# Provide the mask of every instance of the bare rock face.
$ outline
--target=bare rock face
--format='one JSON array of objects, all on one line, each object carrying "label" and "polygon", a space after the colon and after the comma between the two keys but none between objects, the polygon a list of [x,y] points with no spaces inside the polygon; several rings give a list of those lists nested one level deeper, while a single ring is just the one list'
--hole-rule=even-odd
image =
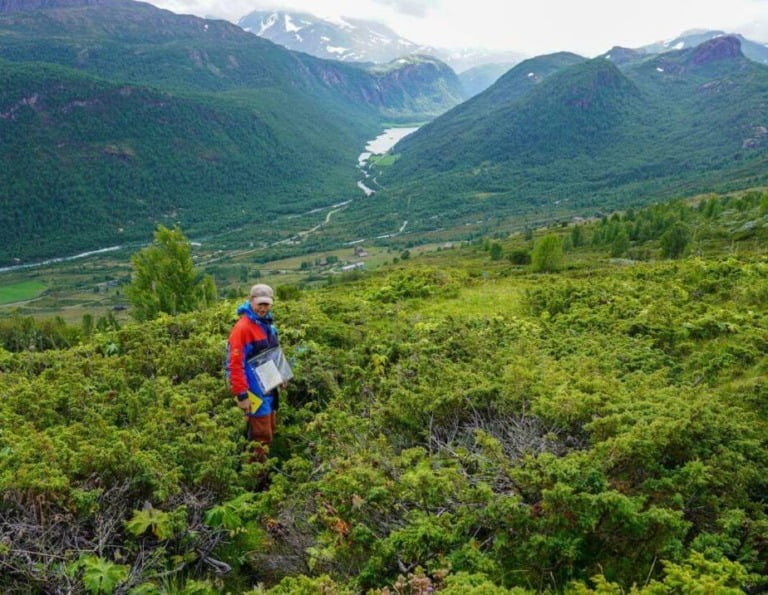
[{"label": "bare rock face", "polygon": [[751,149],[758,148],[765,145],[768,141],[768,128],[761,125],[755,125],[751,131],[751,136],[743,140],[742,144],[742,148],[747,149]]},{"label": "bare rock face", "polygon": [[691,63],[698,66],[722,60],[735,58],[741,56],[741,43],[739,39],[733,36],[725,36],[712,39],[699,45],[695,50],[691,59]]}]

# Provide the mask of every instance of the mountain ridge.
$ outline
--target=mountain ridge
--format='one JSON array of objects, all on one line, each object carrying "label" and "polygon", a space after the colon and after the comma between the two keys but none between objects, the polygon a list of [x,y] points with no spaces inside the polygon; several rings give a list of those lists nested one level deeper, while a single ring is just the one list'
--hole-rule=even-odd
[{"label": "mountain ridge", "polygon": [[409,211],[400,214],[413,225],[440,225],[444,218],[426,219],[427,213],[450,212],[453,217],[472,217],[471,212],[494,212],[498,215],[538,211],[582,213],[597,208],[619,208],[678,193],[760,184],[767,158],[764,132],[768,102],[768,68],[744,58],[737,38],[727,37],[708,41],[692,49],[672,51],[620,67],[601,57],[563,68],[504,103],[500,102],[510,81],[525,72],[525,63],[512,70],[488,90],[445,114],[402,141],[392,151],[399,156],[392,166],[381,172],[379,179],[395,202],[408,197]]},{"label": "mountain ridge", "polygon": [[476,48],[442,48],[416,43],[401,36],[381,22],[342,17],[337,21],[326,20],[309,13],[282,11],[264,11],[256,10],[240,18],[237,23],[244,29],[296,51],[301,51],[321,58],[368,62],[389,62],[404,55],[413,54],[430,55],[449,65],[453,70],[459,73],[490,62],[515,64],[525,57],[521,52],[484,50]]},{"label": "mountain ridge", "polygon": [[401,37],[383,24],[357,19],[343,18],[340,23],[334,23],[320,19],[308,13],[298,13],[282,11],[254,11],[238,20],[237,24],[245,30],[291,49],[304,52],[321,58],[345,61],[372,62],[389,62],[404,55],[421,52],[422,46]]}]

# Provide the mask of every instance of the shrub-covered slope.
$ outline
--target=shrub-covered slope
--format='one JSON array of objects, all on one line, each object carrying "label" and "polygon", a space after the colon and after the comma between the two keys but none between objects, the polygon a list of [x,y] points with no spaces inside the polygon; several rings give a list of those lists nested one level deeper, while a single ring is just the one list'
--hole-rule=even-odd
[{"label": "shrub-covered slope", "polygon": [[[183,587],[198,592],[386,592],[436,588],[448,593],[603,592],[737,592],[764,589],[768,583],[766,344],[768,334],[765,235],[768,198],[754,193],[741,199],[712,197],[694,208],[680,203],[620,215],[592,224],[536,232],[534,245],[551,236],[566,249],[563,270],[544,274],[511,263],[530,250],[530,241],[519,236],[412,257],[378,274],[312,291],[278,290],[277,319],[296,377],[282,397],[279,438],[271,451],[271,485],[255,492],[261,468],[248,462],[242,439],[242,421],[225,388],[221,367],[225,338],[234,319],[234,302],[203,312],[99,331],[67,350],[0,352],[0,558],[4,593],[74,589],[170,593]],[[611,260],[616,237],[627,234],[626,252],[659,259],[672,229],[688,232],[677,260]],[[34,331],[20,322],[9,332]]]}]

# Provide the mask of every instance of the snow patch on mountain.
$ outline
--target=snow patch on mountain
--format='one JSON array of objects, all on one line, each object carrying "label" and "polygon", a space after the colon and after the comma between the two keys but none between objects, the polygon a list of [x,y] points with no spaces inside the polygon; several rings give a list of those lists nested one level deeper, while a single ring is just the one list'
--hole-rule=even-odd
[{"label": "snow patch on mountain", "polygon": [[[260,29],[256,35],[262,36],[272,27],[274,26],[278,19],[278,14],[271,14],[266,18],[261,21]],[[252,29],[245,29],[252,32]]]},{"label": "snow patch on mountain", "polygon": [[291,14],[284,14],[284,28],[286,32],[299,32],[302,28],[294,23]]},{"label": "snow patch on mountain", "polygon": [[[310,14],[275,11],[255,11],[239,19],[238,25],[244,29],[293,50],[307,53],[321,58],[338,60],[370,62],[384,64],[403,56],[418,54],[434,56],[447,64],[458,73],[482,64],[497,63],[518,63],[524,55],[516,52],[492,52],[480,49],[447,49],[421,45],[402,37],[382,23],[344,17],[320,18]],[[295,36],[300,29],[301,37]]]}]

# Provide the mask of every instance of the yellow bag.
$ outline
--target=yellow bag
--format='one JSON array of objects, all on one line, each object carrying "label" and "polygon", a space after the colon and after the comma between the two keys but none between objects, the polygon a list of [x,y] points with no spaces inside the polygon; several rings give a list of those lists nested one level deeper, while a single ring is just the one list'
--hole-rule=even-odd
[{"label": "yellow bag", "polygon": [[[247,391],[250,406],[250,410],[248,415],[254,415],[261,405],[263,400],[251,391]],[[236,403],[238,403],[237,395],[234,398]]]}]

